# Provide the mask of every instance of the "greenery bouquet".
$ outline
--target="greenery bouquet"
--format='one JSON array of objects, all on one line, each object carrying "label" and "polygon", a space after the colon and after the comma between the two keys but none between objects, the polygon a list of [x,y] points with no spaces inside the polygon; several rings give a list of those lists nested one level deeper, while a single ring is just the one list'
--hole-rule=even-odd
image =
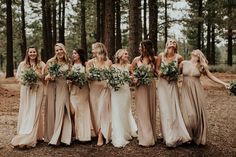
[{"label": "greenery bouquet", "polygon": [[69,72],[68,73],[66,79],[72,81],[72,83],[79,87],[80,88],[82,88],[87,82],[87,77],[85,72],[80,72],[82,71],[78,68],[74,68]]},{"label": "greenery bouquet", "polygon": [[107,78],[108,73],[109,75],[109,71],[106,69],[101,69],[94,67],[93,67],[89,69],[88,78],[91,80],[95,80],[100,81],[108,79]]},{"label": "greenery bouquet", "polygon": [[129,72],[126,72],[113,67],[107,72],[108,84],[116,91],[118,91],[121,87],[122,86],[127,82],[130,82],[130,79]]},{"label": "greenery bouquet", "polygon": [[229,89],[231,94],[235,96],[236,96],[236,80],[230,82],[230,86]]},{"label": "greenery bouquet", "polygon": [[149,85],[151,82],[154,76],[153,73],[149,67],[142,65],[143,66],[136,67],[134,71],[134,77],[138,79],[138,84],[145,85]]},{"label": "greenery bouquet", "polygon": [[22,78],[22,84],[26,86],[32,86],[36,84],[39,78],[36,72],[31,68],[23,71],[21,77],[22,75],[21,80]]},{"label": "greenery bouquet", "polygon": [[161,63],[161,68],[160,66],[161,73],[160,75],[164,78],[170,83],[172,81],[177,81],[178,79],[179,74],[178,69],[176,65],[178,63],[175,61],[173,61],[168,64],[167,65],[163,63]]}]

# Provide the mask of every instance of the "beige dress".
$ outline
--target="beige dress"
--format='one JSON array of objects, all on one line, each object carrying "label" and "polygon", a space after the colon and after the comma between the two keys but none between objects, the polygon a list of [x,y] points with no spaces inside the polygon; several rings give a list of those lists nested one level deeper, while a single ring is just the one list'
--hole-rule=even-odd
[{"label": "beige dress", "polygon": [[181,92],[182,101],[181,106],[181,110],[183,115],[184,121],[190,136],[196,144],[200,144],[205,145],[206,143],[207,127],[207,123],[205,111],[204,106],[206,101],[205,100],[205,94],[202,84],[201,86],[200,78],[201,74],[197,67],[189,61],[184,61],[183,64],[183,82]]},{"label": "beige dress", "polygon": [[[150,146],[155,145],[156,137],[156,89],[156,84],[154,78],[153,81],[148,85],[140,85],[136,87],[135,96],[135,101],[137,118],[138,136],[139,145],[146,146]],[[141,61],[138,61],[137,66],[139,66],[144,65]],[[145,65],[147,66],[152,67],[151,65]]]},{"label": "beige dress", "polygon": [[[53,89],[48,88],[47,93],[48,101],[46,109],[46,119],[45,120],[49,119],[50,123],[46,121],[46,124],[49,124],[53,125],[53,126],[49,126],[49,127],[53,127],[53,131],[52,136],[49,140],[49,144],[56,145],[60,144],[61,142],[70,145],[71,141],[72,133],[72,127],[70,113],[70,109],[69,90],[68,85],[65,78],[63,77],[57,77],[55,80]],[[69,65],[63,64],[60,69],[61,71],[65,71],[69,69]],[[54,126],[53,124],[53,122],[48,118],[53,116],[53,115],[51,115],[50,111],[54,110],[54,117],[53,117],[54,121]],[[54,93],[50,93],[49,94],[50,90],[55,91],[55,95],[53,96],[54,100],[55,101],[51,100],[50,96]],[[48,129],[48,125],[46,125],[46,130]],[[47,109],[51,109],[48,112]]]},{"label": "beige dress", "polygon": [[[37,139],[41,139],[43,133],[39,131],[39,123],[41,115],[41,108],[43,100],[43,94],[44,86],[42,82],[38,81],[37,85],[32,86],[32,87],[21,85],[20,94],[20,102],[18,119],[17,128],[17,135],[12,139],[11,144],[11,145],[16,146],[24,146],[35,147],[37,143]],[[21,62],[18,68],[16,76],[17,79],[20,80],[22,72],[26,69],[27,69],[25,62]],[[46,65],[42,62],[41,61],[38,68],[42,69]]]},{"label": "beige dress", "polygon": [[[91,139],[91,116],[89,100],[89,89],[87,84],[82,87],[81,89],[77,86],[72,84],[70,92],[70,99],[74,116],[75,132],[76,139],[80,141],[90,141]],[[80,64],[74,64],[72,68],[80,69],[81,72],[85,72],[85,67]]]},{"label": "beige dress", "polygon": [[[90,94],[91,112],[93,127],[96,135],[98,135],[100,128],[103,135],[106,140],[106,144],[107,143],[110,141],[111,137],[111,99],[110,101],[111,96],[110,89],[108,85],[106,80],[102,80],[104,81],[91,81],[90,84]],[[96,68],[96,66],[93,62],[93,66],[95,66]],[[108,65],[104,65],[107,67],[108,67]]]},{"label": "beige dress", "polygon": [[[158,85],[157,95],[159,96],[159,100],[160,104],[159,103],[160,111],[161,125],[162,133],[164,140],[165,144],[169,147],[174,147],[178,145],[191,140],[191,139],[184,123],[184,122],[180,109],[180,105],[178,89],[177,84],[175,81],[169,82],[165,79],[161,77],[160,76],[157,87]],[[168,64],[165,58],[162,56],[161,62],[164,64]],[[177,57],[177,55],[175,59],[178,64]]]}]

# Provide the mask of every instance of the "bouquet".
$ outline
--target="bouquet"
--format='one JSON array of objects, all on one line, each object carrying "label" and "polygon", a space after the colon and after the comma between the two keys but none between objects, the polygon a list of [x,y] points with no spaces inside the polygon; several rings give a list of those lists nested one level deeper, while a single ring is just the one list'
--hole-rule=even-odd
[{"label": "bouquet", "polygon": [[50,64],[48,68],[48,71],[49,75],[53,77],[54,78],[55,78],[62,76],[66,76],[68,72],[68,68],[64,68],[66,67],[57,63],[52,63],[54,64]]},{"label": "bouquet", "polygon": [[66,79],[72,81],[72,83],[78,86],[80,87],[78,88],[82,88],[87,82],[87,78],[86,73],[82,72],[81,72],[79,68],[75,68],[73,69],[69,72],[68,73]]},{"label": "bouquet", "polygon": [[142,85],[149,85],[151,82],[154,76],[152,71],[151,71],[149,67],[143,65],[138,67],[134,70],[134,74],[135,78],[137,78],[139,83]]},{"label": "bouquet", "polygon": [[108,71],[107,76],[108,80],[108,84],[116,91],[118,91],[122,85],[123,86],[125,83],[126,82],[130,82],[129,72],[125,72],[116,68],[112,67],[110,71]]},{"label": "bouquet", "polygon": [[31,68],[23,71],[21,76],[23,77],[21,78],[23,82],[22,83],[23,85],[28,86],[32,86],[36,84],[39,78],[36,72]]},{"label": "bouquet", "polygon": [[177,81],[178,79],[179,74],[178,69],[176,65],[176,61],[173,61],[168,64],[167,65],[163,63],[161,63],[161,68],[160,66],[161,71],[161,75],[164,76],[165,80],[166,78],[169,83],[172,81]]},{"label": "bouquet", "polygon": [[233,80],[230,84],[230,85],[229,89],[232,95],[236,96],[236,79],[234,82]]},{"label": "bouquet", "polygon": [[90,68],[88,76],[89,79],[94,80],[100,81],[105,80],[106,80],[109,74],[109,71],[106,69],[100,69],[95,67],[91,67],[93,68]]}]

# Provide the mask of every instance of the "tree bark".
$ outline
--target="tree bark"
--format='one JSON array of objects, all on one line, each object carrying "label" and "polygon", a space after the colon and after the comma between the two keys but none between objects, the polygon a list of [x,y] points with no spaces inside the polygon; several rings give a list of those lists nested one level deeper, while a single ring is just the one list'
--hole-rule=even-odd
[{"label": "tree bark", "polygon": [[21,13],[22,27],[21,26],[22,34],[22,38],[21,49],[21,53],[22,61],[25,57],[27,46],[26,36],[25,25],[25,8],[24,4],[25,6],[24,0],[21,0]]},{"label": "tree bark", "polygon": [[104,34],[105,41],[105,45],[107,49],[109,57],[109,58],[113,60],[114,59],[115,49],[115,1],[113,0],[106,0],[105,3],[105,36]]},{"label": "tree bark", "polygon": [[215,26],[216,25],[212,24],[211,37],[212,40],[211,45],[211,62],[214,66],[215,64]]},{"label": "tree bark", "polygon": [[13,31],[12,26],[13,28],[12,21],[12,0],[6,0],[6,5],[7,11],[6,9],[7,15],[6,23],[7,39],[7,56],[6,73],[6,78],[11,77],[15,76],[14,75],[14,71],[13,58]]},{"label": "tree bark", "polygon": [[101,39],[101,26],[100,28],[101,22],[101,13],[100,8],[101,2],[102,1],[98,0],[96,2],[96,17],[97,15],[96,24],[96,40],[98,43]]},{"label": "tree bark", "polygon": [[117,52],[117,50],[122,48],[121,39],[122,41],[121,36],[121,29],[120,25],[121,21],[120,4],[120,0],[116,0],[116,37],[115,44],[116,42],[115,46],[116,45],[115,49]]},{"label": "tree bark", "polygon": [[86,32],[86,23],[85,14],[86,10],[85,5],[85,0],[81,0],[81,46],[85,51],[86,53],[87,51],[87,47]]},{"label": "tree bark", "polygon": [[165,11],[165,21],[164,32],[164,36],[165,42],[164,45],[167,41],[168,37],[168,21],[167,8],[167,0],[165,0],[165,5],[164,3]]},{"label": "tree bark", "polygon": [[[143,15],[143,27],[144,39],[147,39],[148,38],[147,31],[147,24],[146,19],[147,15],[146,17],[147,11],[147,0],[143,0],[143,10],[144,14]],[[150,13],[150,7],[149,9],[149,15]]]},{"label": "tree bark", "polygon": [[148,2],[149,6],[149,39],[152,41],[154,50],[155,50],[156,53],[157,51],[157,15],[158,11],[157,4],[157,0],[149,0],[149,4]]},{"label": "tree bark", "polygon": [[202,38],[201,40],[202,33],[203,21],[202,23],[202,10],[203,12],[202,0],[199,0],[198,13],[199,20],[201,20],[201,21],[198,22],[198,28],[197,41],[197,45],[198,49],[202,49],[202,43],[201,42]]},{"label": "tree bark", "polygon": [[105,0],[101,0],[101,12],[100,16],[102,16],[100,18],[101,22],[101,26],[100,29],[101,27],[100,33],[101,31],[101,39],[100,40],[103,44],[105,41]]},{"label": "tree bark", "polygon": [[228,18],[229,16],[228,25],[228,35],[227,33],[228,38],[227,36],[228,42],[227,49],[228,49],[227,64],[230,66],[232,66],[233,61],[232,58],[233,53],[232,55],[233,45],[232,38],[233,32],[232,25],[231,21],[232,23],[232,7],[229,3],[228,6]]},{"label": "tree bark", "polygon": [[140,32],[140,29],[142,29],[141,16],[141,1],[139,0],[130,0],[129,3],[129,45],[128,50],[130,54],[130,58],[132,59],[137,56],[139,55],[139,44],[142,38],[142,36],[141,38],[142,32]]},{"label": "tree bark", "polygon": [[57,14],[57,9],[56,11],[57,4],[56,0],[53,0],[53,33],[52,37],[53,35],[52,40],[52,45],[55,45],[57,41],[57,18],[56,20]]}]

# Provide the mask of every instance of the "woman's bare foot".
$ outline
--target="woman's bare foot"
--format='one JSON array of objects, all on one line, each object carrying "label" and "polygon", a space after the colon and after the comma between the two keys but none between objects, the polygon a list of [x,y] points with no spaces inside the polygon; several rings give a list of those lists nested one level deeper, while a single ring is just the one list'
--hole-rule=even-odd
[{"label": "woman's bare foot", "polygon": [[102,146],[104,143],[103,138],[103,134],[102,136],[101,130],[98,135],[97,147],[98,146]]}]

